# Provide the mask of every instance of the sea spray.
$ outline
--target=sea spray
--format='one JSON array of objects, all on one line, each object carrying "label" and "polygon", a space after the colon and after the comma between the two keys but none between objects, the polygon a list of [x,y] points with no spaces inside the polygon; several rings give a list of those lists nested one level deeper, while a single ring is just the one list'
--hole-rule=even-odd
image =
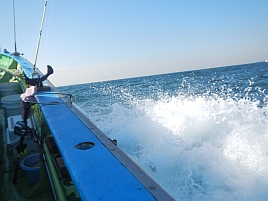
[{"label": "sea spray", "polygon": [[255,103],[248,100],[235,101],[231,99],[224,100],[220,98],[213,100],[207,100],[201,97],[182,100],[180,96],[172,98],[155,101],[145,100],[132,103],[131,109],[117,103],[111,105],[110,112],[100,120],[98,115],[90,117],[92,121],[97,121],[99,126],[110,138],[117,139],[119,146],[149,174],[175,197],[180,200],[209,200],[213,199],[238,200],[251,200],[257,196],[267,196],[266,189],[258,186],[268,186],[268,146],[267,119],[263,113],[268,111],[266,107],[258,108]]},{"label": "sea spray", "polygon": [[[267,65],[260,67],[261,64],[253,64],[181,73],[129,79],[123,80],[80,85],[79,93],[73,93],[76,97],[76,102],[99,128],[112,139],[117,139],[119,146],[177,200],[266,200],[268,196],[268,136],[267,77]],[[71,94],[75,86],[70,86],[67,91]]]}]

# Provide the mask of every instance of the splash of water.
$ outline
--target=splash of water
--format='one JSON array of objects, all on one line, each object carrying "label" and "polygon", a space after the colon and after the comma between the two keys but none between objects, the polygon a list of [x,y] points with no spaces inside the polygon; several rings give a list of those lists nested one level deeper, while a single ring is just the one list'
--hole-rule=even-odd
[{"label": "splash of water", "polygon": [[149,174],[158,182],[173,196],[179,200],[265,200],[268,196],[267,190],[268,184],[268,121],[267,117],[268,111],[267,106],[258,107],[259,102],[250,100],[246,98],[237,101],[230,98],[225,99],[218,97],[211,99],[204,97],[187,97],[181,96],[163,97],[158,100],[145,99],[141,100],[131,100],[131,107],[117,103],[112,104],[109,108],[98,108],[107,114],[100,116],[100,112],[89,118],[98,123],[98,127],[112,138],[118,140],[118,145],[127,153]]},{"label": "splash of water", "polygon": [[77,103],[92,121],[106,134],[111,138],[117,140],[120,147],[177,200],[193,201],[208,200],[240,200],[261,201],[267,200],[268,194],[268,137],[268,118],[267,71],[267,65],[262,63],[228,67],[162,75],[132,79],[120,80],[82,85],[78,87],[68,87],[68,92],[77,96]]}]

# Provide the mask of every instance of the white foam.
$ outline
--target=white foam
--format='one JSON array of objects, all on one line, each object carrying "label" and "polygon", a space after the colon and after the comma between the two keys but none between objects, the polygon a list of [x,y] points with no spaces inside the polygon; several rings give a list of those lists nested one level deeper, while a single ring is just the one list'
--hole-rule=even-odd
[{"label": "white foam", "polygon": [[[258,102],[243,99],[236,101],[232,99],[223,99],[219,98],[209,99],[202,97],[183,97],[179,96],[171,98],[164,97],[158,101],[147,100],[131,102],[131,107],[124,106],[117,103],[108,108],[99,108],[100,112],[96,112],[95,116],[90,116],[91,120],[96,123],[101,130],[112,138],[118,140],[118,145],[125,151],[143,168],[173,196],[178,200],[265,200],[268,196],[268,121],[267,117],[268,111],[267,106],[262,108],[258,107]],[[103,111],[106,115],[99,116]]]}]

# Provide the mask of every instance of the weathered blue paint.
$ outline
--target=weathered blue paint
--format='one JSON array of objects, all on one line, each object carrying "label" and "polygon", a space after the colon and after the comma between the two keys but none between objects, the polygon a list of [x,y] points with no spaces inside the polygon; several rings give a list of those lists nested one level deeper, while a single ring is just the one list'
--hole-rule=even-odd
[{"label": "weathered blue paint", "polygon": [[[120,162],[95,136],[76,116],[66,105],[62,104],[56,105],[45,105],[41,107],[42,113],[43,113],[47,124],[60,151],[66,166],[80,195],[83,200],[156,200],[152,195]],[[53,94],[51,95],[39,93],[36,97],[39,102],[48,103],[55,100],[57,96]],[[80,150],[74,147],[78,144],[83,142],[91,142],[95,144],[93,148],[85,150]]]}]

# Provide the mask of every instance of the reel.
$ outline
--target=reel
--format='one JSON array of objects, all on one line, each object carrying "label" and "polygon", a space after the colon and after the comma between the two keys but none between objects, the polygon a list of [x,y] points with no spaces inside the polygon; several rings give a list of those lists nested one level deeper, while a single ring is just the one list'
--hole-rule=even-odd
[{"label": "reel", "polygon": [[20,136],[26,136],[32,134],[33,134],[33,129],[29,128],[23,121],[19,121],[17,122],[16,123],[14,129],[14,134]]}]

